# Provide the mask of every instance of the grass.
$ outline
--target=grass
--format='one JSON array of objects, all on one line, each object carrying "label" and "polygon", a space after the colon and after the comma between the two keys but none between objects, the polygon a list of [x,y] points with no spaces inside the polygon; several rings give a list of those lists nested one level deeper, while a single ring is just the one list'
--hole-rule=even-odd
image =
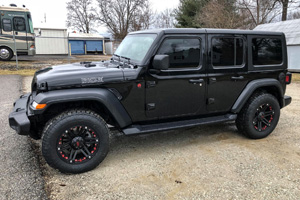
[{"label": "grass", "polygon": [[36,70],[37,69],[23,69],[19,70],[0,70],[0,75],[14,75],[29,76],[33,76]]},{"label": "grass", "polygon": [[292,76],[292,82],[296,82],[300,81],[300,73],[293,73]]}]

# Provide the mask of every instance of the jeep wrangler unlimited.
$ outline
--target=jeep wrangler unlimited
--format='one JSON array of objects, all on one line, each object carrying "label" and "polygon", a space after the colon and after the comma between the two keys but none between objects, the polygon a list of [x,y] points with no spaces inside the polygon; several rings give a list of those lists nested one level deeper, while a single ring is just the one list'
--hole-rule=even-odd
[{"label": "jeep wrangler unlimited", "polygon": [[130,33],[122,42],[110,60],[101,62],[86,62],[49,67],[36,72],[32,82],[32,92],[21,96],[14,104],[14,110],[9,116],[9,125],[21,135],[28,135],[35,139],[42,139],[42,154],[49,165],[65,173],[81,173],[92,169],[99,165],[107,155],[109,148],[109,131],[108,124],[127,135],[138,134],[195,126],[203,124],[226,122],[235,120],[238,130],[250,138],[257,139],[266,137],[273,131],[279,121],[280,109],[291,103],[291,97],[285,95],[286,85],[291,82],[291,74],[287,72],[287,53],[284,33],[232,30],[198,29],[165,29],[163,30],[149,30]]}]

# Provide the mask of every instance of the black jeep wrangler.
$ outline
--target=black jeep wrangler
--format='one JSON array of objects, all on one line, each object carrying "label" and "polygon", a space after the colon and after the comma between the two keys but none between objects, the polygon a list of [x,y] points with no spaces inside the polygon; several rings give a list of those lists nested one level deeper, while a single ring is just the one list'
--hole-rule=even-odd
[{"label": "black jeep wrangler", "polygon": [[67,173],[81,173],[95,168],[107,155],[109,148],[109,127],[114,127],[127,135],[153,132],[235,120],[238,130],[250,138],[258,139],[268,136],[274,129],[279,121],[280,109],[291,103],[291,97],[285,95],[286,87],[291,81],[291,74],[287,72],[287,53],[284,33],[232,30],[194,29],[166,29],[164,30],[150,30],[131,33],[125,38],[109,61],[92,63],[86,62],[49,67],[36,72],[32,82],[32,92],[21,96],[15,103],[13,112],[9,116],[9,125],[21,135],[29,135],[33,138],[38,139],[42,138],[42,153],[49,165]]}]

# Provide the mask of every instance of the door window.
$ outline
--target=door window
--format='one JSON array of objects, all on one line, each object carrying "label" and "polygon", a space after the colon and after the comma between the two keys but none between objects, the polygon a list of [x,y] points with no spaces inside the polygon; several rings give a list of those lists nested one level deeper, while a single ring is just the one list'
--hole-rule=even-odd
[{"label": "door window", "polygon": [[12,30],[11,20],[9,19],[3,19],[2,22],[3,26],[3,30],[7,32],[13,31]]},{"label": "door window", "polygon": [[14,30],[17,31],[24,31],[26,30],[25,19],[21,17],[14,17],[13,22],[14,20]]},{"label": "door window", "polygon": [[177,39],[173,38],[175,39],[165,39],[162,44],[157,54],[162,55],[169,55],[170,66],[169,69],[191,68],[195,68],[199,67],[200,61],[200,51],[201,41],[198,39],[193,39],[189,38],[183,39]]},{"label": "door window", "polygon": [[244,60],[244,47],[243,40],[240,38],[212,38],[212,65],[216,67],[229,67],[227,66],[234,67],[239,67],[243,64]]}]

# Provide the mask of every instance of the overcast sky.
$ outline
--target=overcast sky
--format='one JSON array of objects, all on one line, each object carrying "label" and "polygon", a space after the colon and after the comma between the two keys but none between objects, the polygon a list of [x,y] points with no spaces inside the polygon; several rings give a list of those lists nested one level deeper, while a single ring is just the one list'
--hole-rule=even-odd
[{"label": "overcast sky", "polygon": [[[0,5],[8,6],[11,3],[15,3],[19,7],[25,5],[31,12],[33,20],[34,27],[39,27],[60,28],[64,28],[66,19],[67,12],[66,7],[66,3],[69,0],[0,0]],[[153,9],[157,11],[162,11],[167,8],[175,8],[179,5],[179,0],[149,0],[151,4]],[[98,30],[105,33],[106,29],[104,28],[99,28]],[[46,13],[46,25],[44,22],[44,17]]]}]

